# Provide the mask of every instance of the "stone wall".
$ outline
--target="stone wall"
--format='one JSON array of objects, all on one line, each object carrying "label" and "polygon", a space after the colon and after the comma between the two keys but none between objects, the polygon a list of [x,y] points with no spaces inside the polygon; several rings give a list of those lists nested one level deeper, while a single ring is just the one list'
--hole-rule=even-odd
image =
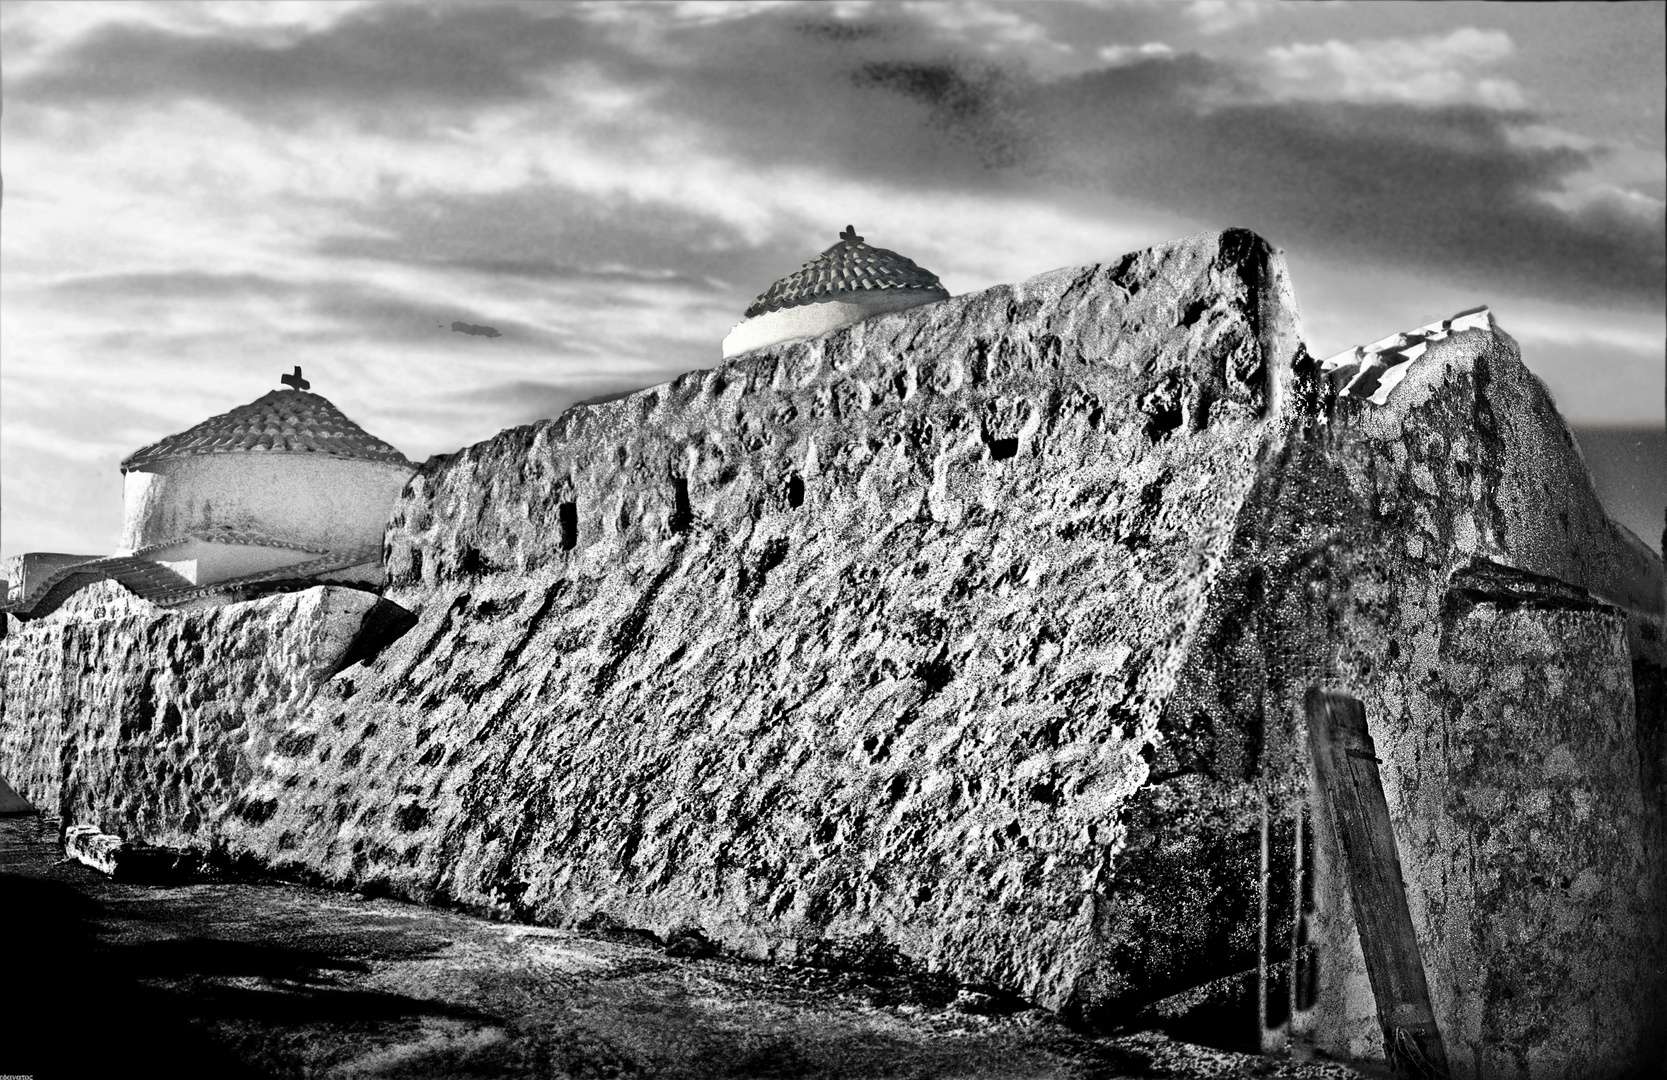
[{"label": "stone wall", "polygon": [[[1382,406],[1333,395],[1305,352],[1282,260],[1256,237],[1235,230],[867,321],[814,341],[790,343],[497,437],[426,465],[405,489],[387,529],[387,594],[419,619],[376,659],[329,680],[321,614],[296,597],[179,615],[57,616],[13,630],[7,649],[1,770],[29,797],[113,834],[209,848],[291,875],[555,924],[607,919],[664,933],[691,926],[738,953],[792,959],[858,943],[1089,1018],[1114,1019],[1163,996],[1257,968],[1265,933],[1270,984],[1300,908],[1316,965],[1288,1033],[1334,1053],[1381,1052],[1334,841],[1309,801],[1301,694],[1315,682],[1346,688],[1367,702],[1437,1008],[1460,1076],[1558,1075],[1576,1060],[1648,1061],[1648,1043],[1597,1023],[1659,1001],[1661,851],[1661,561],[1602,514],[1563,422],[1502,331],[1471,329],[1430,346]],[[1547,922],[1565,962],[1505,977],[1521,934],[1476,927],[1508,909]],[[1311,822],[1309,902],[1291,884],[1298,813]],[[1530,1021],[1571,987],[1577,1003],[1543,1032]],[[1495,802],[1508,818],[1491,846],[1473,837]],[[1605,938],[1582,943],[1584,912],[1602,915]],[[1612,984],[1569,975],[1631,963]],[[1261,915],[1264,832],[1271,855],[1266,919]]]},{"label": "stone wall", "polygon": [[161,845],[213,847],[219,820],[259,771],[275,740],[311,700],[331,662],[345,650],[376,597],[362,590],[326,586],[220,609],[184,613],[168,612],[136,598],[112,581],[89,586],[51,617],[20,624],[12,615],[0,666],[0,770],[30,803],[62,821]]},{"label": "stone wall", "polygon": [[[1158,723],[1267,445],[1270,408],[1289,379],[1297,337],[1278,258],[1255,236],[1230,232],[866,322],[818,341],[788,345],[470,447],[414,479],[389,528],[389,596],[421,613],[419,625],[374,663],[333,682],[288,730],[211,839],[280,869],[561,923],[601,914],[662,931],[689,923],[742,952],[786,957],[820,941],[876,934],[917,961],[1062,1007],[1151,998],[1227,965],[1251,965],[1238,924],[1255,899],[1240,831],[1225,839],[1234,857],[1200,868],[1183,822],[1143,825],[1177,840],[1133,845],[1119,811],[1146,780]],[[1210,928],[1159,951],[1141,944],[1143,929],[1156,924]]]},{"label": "stone wall", "polygon": [[[1365,701],[1435,1005],[1456,1077],[1601,1077],[1663,1058],[1659,1026],[1642,1021],[1667,1013],[1661,769],[1662,573],[1660,558],[1603,514],[1572,438],[1541,383],[1522,366],[1514,340],[1494,327],[1433,345],[1383,407],[1339,399],[1304,471],[1317,498],[1289,501],[1277,533],[1298,536],[1304,523],[1327,540],[1311,571],[1289,580],[1324,593],[1324,604],[1285,600],[1285,628],[1325,625],[1324,663],[1304,677],[1349,690]],[[1335,842],[1322,815],[1314,830],[1317,892],[1309,927],[1319,958],[1312,1012],[1297,1019],[1298,1033],[1336,1054],[1381,1054],[1381,1037]],[[1273,712],[1296,725],[1283,735],[1270,727],[1268,774],[1288,805],[1308,800],[1300,703],[1289,697]],[[1314,545],[1284,543],[1271,548],[1293,555]]]},{"label": "stone wall", "polygon": [[[919,962],[1061,1007],[1156,995],[1224,962],[1217,947],[1236,927],[1204,907],[1248,910],[1256,884],[1239,857],[1200,874],[1185,843],[1134,849],[1118,812],[1145,781],[1159,712],[1174,683],[1266,440],[1270,370],[1288,367],[1295,339],[1260,313],[1277,265],[1259,240],[1230,233],[1096,268],[1066,271],[766,352],[470,448],[415,480],[389,531],[390,597],[422,612],[420,625],[285,742],[293,753],[254,797],[260,820],[231,836],[269,861],[294,859],[340,880],[385,879],[394,890],[564,923],[603,914],[662,932],[692,922],[728,946],[766,957],[875,932]],[[1216,928],[1172,951],[1145,950],[1137,940],[1148,922]],[[1146,859],[1183,862],[1135,879],[1120,867]],[[563,550],[562,504],[576,507],[571,549]]]},{"label": "stone wall", "polygon": [[[1624,617],[1614,609],[1539,608],[1483,603],[1443,621],[1440,678],[1395,744],[1398,759],[1412,758],[1392,807],[1413,829],[1405,863],[1419,902],[1422,935],[1432,956],[1433,990],[1450,1045],[1475,1077],[1613,1076],[1638,1063],[1618,1034],[1630,1031],[1660,1047],[1659,1024],[1667,1005],[1651,970],[1664,955],[1658,929],[1665,903],[1658,834],[1642,790],[1632,673]],[[1636,932],[1655,923],[1656,940]],[[1657,959],[1641,965],[1640,951]]]}]

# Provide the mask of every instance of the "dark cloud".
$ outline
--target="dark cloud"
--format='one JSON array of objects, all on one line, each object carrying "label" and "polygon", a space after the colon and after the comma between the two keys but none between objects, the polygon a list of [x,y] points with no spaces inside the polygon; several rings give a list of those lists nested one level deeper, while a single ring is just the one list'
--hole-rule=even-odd
[{"label": "dark cloud", "polygon": [[[651,6],[623,25],[558,6],[390,4],[284,42],[183,35],[116,25],[91,35],[14,89],[26,99],[85,100],[192,94],[284,120],[327,105],[340,115],[417,124],[437,109],[487,107],[509,100],[545,101],[555,124],[572,112],[543,76],[581,68],[596,87],[628,89],[643,103],[638,113],[584,131],[595,146],[634,146],[640,123],[697,137],[706,153],[747,165],[805,166],[809,172],[903,189],[1037,195],[1059,185],[1109,193],[1183,216],[1256,229],[1278,244],[1559,298],[1658,305],[1667,299],[1667,235],[1661,215],[1641,218],[1604,204],[1572,213],[1540,198],[1597,161],[1598,152],[1515,146],[1507,132],[1534,117],[1476,107],[1267,100],[1249,69],[1189,54],[1044,82],[1015,67],[955,55],[929,18],[882,6],[859,21],[832,19],[789,6],[719,23],[679,19]],[[428,224],[393,200],[383,217],[393,241],[337,238],[324,249],[544,278],[613,274],[711,288],[717,301],[744,301],[803,261],[802,236],[754,246],[719,223],[667,207],[577,198],[549,190],[477,200],[435,199],[439,214]],[[573,198],[574,207],[554,210],[537,199]]]},{"label": "dark cloud", "polygon": [[[549,330],[464,307],[440,295],[426,303],[343,276],[298,282],[254,274],[219,274],[204,272],[130,273],[79,276],[52,285],[51,292],[96,303],[124,301],[141,305],[156,304],[158,316],[178,304],[250,297],[298,301],[310,316],[326,318],[337,325],[326,329],[296,328],[285,335],[298,344],[316,343],[333,348],[349,340],[417,342],[442,332],[461,310],[471,325],[489,324],[507,335],[513,332],[518,347],[548,350],[560,345],[567,354],[592,351],[563,341]],[[101,336],[99,346],[114,351],[136,348],[159,332],[176,342],[202,339],[211,343],[223,339],[225,330],[186,334],[169,331],[136,330]],[[341,325],[350,328],[344,337]]]},{"label": "dark cloud", "polygon": [[[842,22],[834,33],[823,23],[805,23],[803,8],[784,7],[714,27],[671,22],[661,25],[655,54],[663,65],[648,83],[656,90],[651,107],[659,119],[698,136],[706,152],[735,161],[737,168],[799,166],[833,177],[931,190],[994,190],[1023,185],[1023,177],[988,165],[1010,164],[1013,155],[991,157],[998,140],[1018,141],[1011,122],[1020,117],[1007,90],[1014,78],[999,64],[958,58],[936,43],[929,23],[886,7],[860,23]],[[899,81],[927,84],[927,95],[883,92]],[[931,57],[927,71],[916,71],[923,55]]]},{"label": "dark cloud", "polygon": [[807,36],[844,44],[875,39],[883,36],[885,32],[880,26],[869,24],[858,24],[830,18],[797,22],[794,27],[798,32]]},{"label": "dark cloud", "polygon": [[1575,428],[1574,434],[1591,473],[1598,495],[1615,520],[1627,527],[1659,554],[1667,534],[1664,530],[1663,507],[1667,505],[1667,433],[1658,428],[1586,428]]},{"label": "dark cloud", "polygon": [[585,22],[567,17],[561,8],[533,9],[479,5],[466,9],[399,4],[374,6],[319,32],[275,38],[272,33],[224,36],[179,33],[131,23],[114,23],[96,30],[58,56],[43,70],[9,82],[8,94],[20,100],[74,102],[98,100],[127,101],[195,96],[265,115],[307,113],[322,103],[368,107],[465,107],[525,98],[540,92],[534,76],[565,63],[609,55],[623,63],[625,54],[604,52]]},{"label": "dark cloud", "polygon": [[864,63],[853,72],[850,80],[858,87],[888,90],[927,105],[929,125],[971,145],[979,161],[987,167],[1023,167],[1035,154],[1034,128],[1022,95],[1023,84],[1000,65],[971,63],[954,59],[923,63],[893,60]]},{"label": "dark cloud", "polygon": [[691,290],[719,293],[758,274],[760,257],[731,223],[680,206],[625,197],[594,196],[551,185],[534,185],[503,192],[484,194],[439,193],[388,197],[369,207],[342,207],[360,225],[381,235],[336,235],[320,240],[316,250],[327,256],[368,257],[425,265],[445,266],[544,280],[592,281],[601,284],[677,285]]},{"label": "dark cloud", "polygon": [[175,271],[171,272],[131,272],[83,275],[55,282],[50,291],[71,297],[82,296],[92,299],[112,299],[167,301],[214,299],[243,296],[287,297],[306,291],[307,286],[263,275],[244,273],[219,273],[196,271]]},{"label": "dark cloud", "polygon": [[326,317],[350,329],[312,330],[294,336],[297,341],[316,339],[339,348],[357,341],[373,341],[381,345],[401,342],[431,344],[436,337],[452,338],[448,326],[454,321],[495,327],[514,350],[549,355],[575,352],[568,342],[549,329],[474,308],[441,295],[425,300],[344,281],[335,281],[311,289],[307,304],[313,314]]},{"label": "dark cloud", "polygon": [[1329,255],[1375,261],[1562,298],[1660,304],[1667,295],[1667,239],[1661,214],[1642,220],[1602,206],[1583,212],[1563,211],[1539,198],[1596,161],[1594,152],[1514,145],[1507,131],[1535,117],[1477,107],[1262,100],[1234,68],[1196,56],[1140,63],[1030,87],[1021,95],[1007,85],[987,102],[975,101],[977,84],[950,80],[935,63],[910,72],[893,66],[878,84],[907,97],[954,103],[938,117],[976,139],[997,131],[990,158],[1009,154],[1003,123],[994,115],[1007,107],[1021,120],[1032,156],[1016,164],[1019,170],[1117,194],[1225,225],[1249,226],[1282,246],[1302,245]]},{"label": "dark cloud", "polygon": [[[566,87],[627,90],[641,101],[640,122],[678,121],[714,154],[746,162],[827,166],[845,175],[914,179],[939,185],[1001,184],[1001,176],[984,172],[987,136],[973,150],[941,100],[924,106],[905,96],[874,94],[864,85],[896,78],[883,66],[915,58],[930,40],[929,26],[889,12],[863,22],[806,18],[806,8],[785,8],[715,25],[676,18],[651,5],[625,28],[561,5],[442,5],[380,4],[318,31],[277,37],[271,32],[239,36],[187,34],[123,23],[104,26],[60,52],[40,70],[7,81],[8,96],[36,103],[131,105],[185,98],[206,100],[268,122],[300,126],[324,117],[372,130],[434,131],[435,125],[510,103],[542,103],[552,124],[579,130],[596,146],[632,146],[640,129],[631,116],[589,121],[586,109],[560,97]],[[976,84],[960,99],[971,107],[994,93],[997,69],[988,65],[964,74],[960,64],[944,74]],[[566,84],[550,76],[575,75]]]},{"label": "dark cloud", "polygon": [[491,194],[426,194],[380,200],[374,207],[343,208],[364,230],[322,239],[315,250],[328,257],[368,258],[595,288],[597,300],[613,307],[654,306],[653,296],[674,292],[687,304],[692,297],[716,311],[739,313],[775,280],[793,271],[806,259],[799,222],[788,222],[781,237],[759,244],[750,243],[733,225],[715,217],[672,204],[619,197],[592,196],[554,187],[531,187]]}]

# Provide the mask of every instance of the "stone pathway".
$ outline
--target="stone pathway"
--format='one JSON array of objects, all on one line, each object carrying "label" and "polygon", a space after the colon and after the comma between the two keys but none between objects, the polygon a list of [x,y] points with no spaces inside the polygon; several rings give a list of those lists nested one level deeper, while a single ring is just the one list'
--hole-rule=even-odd
[{"label": "stone pathway", "polygon": [[178,1077],[907,1078],[921,1080],[1161,1077],[1351,1079],[1362,1075],[1337,1065],[1290,1063],[1192,1046],[1152,1033],[1088,1039],[1035,1010],[980,1016],[911,983],[710,958],[681,958],[620,932],[617,940],[486,920],[408,904],[293,886],[208,883],[166,888],[123,884],[62,858],[55,824],[31,817],[0,820],[0,895],[6,1004],[0,1011],[0,1074],[116,1077],[144,1072]]}]

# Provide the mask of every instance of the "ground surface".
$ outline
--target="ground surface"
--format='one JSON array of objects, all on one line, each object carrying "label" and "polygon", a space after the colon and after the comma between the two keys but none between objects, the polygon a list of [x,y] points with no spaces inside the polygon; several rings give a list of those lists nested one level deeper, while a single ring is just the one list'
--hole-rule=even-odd
[{"label": "ground surface", "polygon": [[134,1072],[183,1077],[361,1077],[974,1078],[1269,1077],[1349,1080],[1359,1075],[1336,1065],[1290,1063],[1192,1046],[1152,1033],[1092,1038],[1071,1031],[1036,1009],[980,1014],[976,1003],[945,1004],[943,990],[898,980],[669,954],[652,943],[501,923],[413,905],[291,886],[228,883],[162,887],[122,884],[61,857],[55,824],[30,817],[0,820],[0,905],[6,1002],[1,1010],[0,1074],[115,1077]]}]

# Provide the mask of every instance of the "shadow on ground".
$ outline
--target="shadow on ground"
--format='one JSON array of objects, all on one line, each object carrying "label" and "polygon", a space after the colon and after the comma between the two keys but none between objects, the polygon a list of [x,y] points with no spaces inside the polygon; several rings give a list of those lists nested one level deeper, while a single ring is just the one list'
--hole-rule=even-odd
[{"label": "shadow on ground", "polygon": [[1163,1077],[1355,1077],[1340,1066],[1289,1063],[1190,1046],[1154,1033],[1093,1039],[1015,1001],[974,1010],[936,984],[912,990],[896,980],[738,962],[699,949],[657,948],[629,932],[591,935],[484,920],[430,908],[290,886],[215,883],[156,888],[120,883],[62,859],[54,825],[31,819],[0,821],[0,919],[5,919],[7,988],[0,1072],[71,1078],[155,1072],[173,1077],[584,1078],[907,1078],[911,1080]]},{"label": "shadow on ground", "polygon": [[468,1008],[343,985],[342,976],[367,974],[369,965],[306,942],[290,946],[194,935],[187,910],[185,920],[139,904],[121,912],[67,883],[8,872],[0,874],[0,925],[7,927],[8,1034],[1,1057],[6,1072],[50,1076],[117,1076],[137,1068],[158,1067],[172,1076],[272,1076],[271,1062],[251,1062],[209,1029],[224,1023],[260,1028],[326,1024],[345,1033],[431,1015],[479,1022],[483,1015]]}]

